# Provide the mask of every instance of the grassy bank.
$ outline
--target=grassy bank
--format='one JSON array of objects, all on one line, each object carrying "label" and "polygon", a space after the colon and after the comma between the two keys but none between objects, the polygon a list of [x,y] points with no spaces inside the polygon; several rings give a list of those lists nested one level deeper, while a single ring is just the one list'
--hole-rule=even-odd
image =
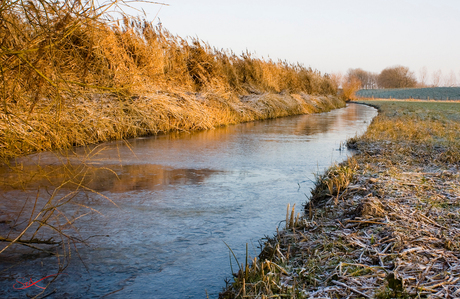
[{"label": "grassy bank", "polygon": [[303,298],[452,298],[460,296],[460,103],[385,101],[365,101],[377,107],[380,112],[363,136],[349,140],[349,146],[358,149],[358,154],[339,165],[333,167],[319,178],[309,201],[305,206],[305,214],[299,221],[291,221],[293,215],[287,215],[287,228],[267,240],[259,258],[239,272],[231,288],[221,294],[221,298],[270,298],[274,297]]},{"label": "grassy bank", "polygon": [[38,0],[25,2],[3,1],[0,7],[0,65],[1,69],[0,108],[0,157],[3,161],[32,152],[82,145],[117,139],[175,131],[201,130],[241,122],[298,114],[324,111],[343,106],[343,102],[335,98],[336,89],[328,77],[301,65],[254,58],[249,52],[238,56],[230,51],[218,50],[196,39],[186,39],[171,35],[168,31],[145,20],[124,16],[115,22],[110,19],[120,2],[111,0],[101,7],[92,6],[91,2]]}]

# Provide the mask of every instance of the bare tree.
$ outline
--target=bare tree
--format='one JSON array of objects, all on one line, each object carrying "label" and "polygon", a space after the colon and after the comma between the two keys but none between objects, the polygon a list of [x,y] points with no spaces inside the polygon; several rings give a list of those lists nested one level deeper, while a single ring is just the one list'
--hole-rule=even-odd
[{"label": "bare tree", "polygon": [[419,83],[421,87],[425,87],[427,86],[428,74],[427,67],[425,66],[419,70]]},{"label": "bare tree", "polygon": [[400,66],[396,66],[394,67],[390,67],[383,70],[378,76],[378,83],[379,87],[384,88],[408,88],[417,86],[417,81],[413,72],[410,72],[408,67]]},{"label": "bare tree", "polygon": [[452,69],[449,74],[450,75],[446,75],[445,82],[445,86],[448,87],[452,87],[457,86],[457,79],[454,71]]},{"label": "bare tree", "polygon": [[372,73],[364,70],[360,68],[355,68],[357,69],[349,69],[347,73],[348,80],[349,80],[354,77],[354,78],[358,79],[361,83],[361,88],[364,89],[372,89],[377,88],[377,74]]},{"label": "bare tree", "polygon": [[433,78],[433,87],[437,87],[441,86],[442,76],[442,72],[440,69],[436,71],[434,71],[432,76]]},{"label": "bare tree", "polygon": [[379,74],[377,73],[370,73],[369,76],[369,81],[371,85],[372,90],[373,89],[377,89],[378,87],[378,78]]}]

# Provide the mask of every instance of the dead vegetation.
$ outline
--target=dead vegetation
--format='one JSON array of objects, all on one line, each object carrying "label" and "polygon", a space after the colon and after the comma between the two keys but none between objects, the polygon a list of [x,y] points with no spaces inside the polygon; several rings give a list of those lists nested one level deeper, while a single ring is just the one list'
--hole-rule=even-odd
[{"label": "dead vegetation", "polygon": [[305,213],[298,225],[278,232],[276,236],[266,241],[256,265],[252,265],[246,277],[237,276],[233,285],[221,294],[221,298],[272,298],[276,297],[295,298],[460,298],[460,182],[459,127],[460,103],[419,103],[372,102],[380,108],[380,114],[373,122],[364,136],[350,140],[350,145],[359,150],[359,154],[340,165],[333,167],[323,176],[319,178],[310,200],[305,206]]},{"label": "dead vegetation", "polygon": [[33,152],[94,143],[114,139],[127,138],[177,130],[182,131],[207,129],[217,126],[267,118],[318,111],[344,105],[341,101],[331,98],[337,93],[328,76],[301,65],[254,58],[249,52],[239,56],[229,51],[218,50],[197,39],[188,40],[171,34],[166,29],[139,18],[122,15],[119,20],[110,21],[118,7],[124,5],[123,1],[111,0],[100,6],[95,6],[93,1],[68,0],[63,1],[33,0],[29,1],[2,1],[0,5],[0,156],[3,160]]}]

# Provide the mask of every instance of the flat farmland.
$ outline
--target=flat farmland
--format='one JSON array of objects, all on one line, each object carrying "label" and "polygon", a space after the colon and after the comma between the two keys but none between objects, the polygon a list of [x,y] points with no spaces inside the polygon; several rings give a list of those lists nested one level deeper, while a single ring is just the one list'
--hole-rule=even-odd
[{"label": "flat farmland", "polygon": [[375,89],[359,90],[356,94],[358,98],[402,99],[413,99],[436,100],[460,100],[460,87],[435,87],[431,88],[414,88],[392,89]]}]

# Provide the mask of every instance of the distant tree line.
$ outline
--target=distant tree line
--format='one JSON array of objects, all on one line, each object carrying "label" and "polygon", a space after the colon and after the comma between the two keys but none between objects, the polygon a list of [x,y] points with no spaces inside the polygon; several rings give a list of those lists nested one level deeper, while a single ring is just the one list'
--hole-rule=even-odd
[{"label": "distant tree line", "polygon": [[356,91],[364,89],[386,89],[409,88],[415,88],[438,87],[442,86],[449,87],[460,86],[454,71],[451,71],[447,76],[443,77],[441,70],[434,71],[431,77],[432,84],[428,84],[428,71],[426,67],[421,68],[419,72],[419,77],[420,81],[417,81],[415,74],[407,67],[398,65],[386,68],[379,73],[375,73],[363,70],[362,68],[349,69],[345,75],[341,73],[334,73],[329,75],[329,77],[337,89],[346,100],[353,99]]},{"label": "distant tree line", "polygon": [[332,74],[329,76],[337,89],[341,90],[342,97],[346,100],[354,99],[356,91],[363,89],[376,89],[381,88],[385,89],[390,88],[406,88],[417,87],[418,83],[413,72],[410,71],[408,67],[401,66],[387,67],[379,74],[366,71],[360,68],[349,69],[345,76],[339,73]]},{"label": "distant tree line", "polygon": [[418,83],[414,73],[410,71],[408,67],[400,66],[395,66],[386,68],[379,74],[366,71],[360,68],[353,69],[349,69],[346,76],[347,81],[350,82],[357,79],[361,82],[360,89],[394,88],[407,88],[416,87]]}]

